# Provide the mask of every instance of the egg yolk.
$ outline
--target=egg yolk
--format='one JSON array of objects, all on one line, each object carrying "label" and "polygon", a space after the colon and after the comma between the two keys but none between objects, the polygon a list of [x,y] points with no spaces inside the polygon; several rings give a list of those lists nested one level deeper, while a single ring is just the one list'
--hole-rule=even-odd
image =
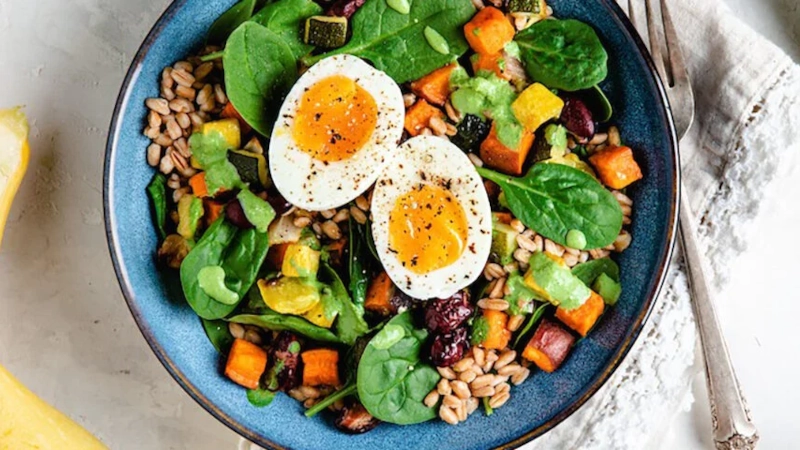
[{"label": "egg yolk", "polygon": [[390,214],[389,221],[389,246],[404,267],[417,274],[428,273],[454,263],[464,251],[467,239],[468,226],[464,209],[450,191],[434,185],[420,184],[409,192],[398,198]]},{"label": "egg yolk", "polygon": [[306,90],[302,97],[294,122],[293,137],[299,147],[314,158],[325,162],[340,161],[349,158],[360,150],[373,134],[377,120],[377,105],[371,94],[362,88],[352,79],[338,74],[321,80]]}]

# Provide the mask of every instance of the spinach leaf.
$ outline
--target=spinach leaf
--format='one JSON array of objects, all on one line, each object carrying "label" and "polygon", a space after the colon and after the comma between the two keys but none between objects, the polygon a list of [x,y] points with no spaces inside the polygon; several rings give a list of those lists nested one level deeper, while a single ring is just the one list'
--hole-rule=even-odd
[{"label": "spinach leaf", "polygon": [[[370,60],[376,68],[385,72],[399,84],[419,78],[457,59],[467,51],[468,45],[463,35],[462,27],[476,12],[471,0],[412,0],[409,14],[400,14],[388,5],[386,0],[367,0],[351,19],[353,35],[349,43],[342,47],[327,53],[305,58],[304,63],[309,66],[330,55],[346,53]],[[449,54],[442,54],[430,46],[424,35],[424,29],[429,26],[437,31],[448,42]]]},{"label": "spinach leaf", "polygon": [[206,294],[199,285],[198,274],[205,267],[217,265],[222,267],[225,271],[227,287],[238,294],[241,301],[250,289],[265,258],[269,247],[267,234],[259,233],[254,229],[241,230],[229,222],[223,217],[214,222],[194,248],[188,254],[181,265],[180,272],[181,283],[188,302],[199,317],[210,320],[220,319],[231,313],[239,302],[229,305],[218,302]]},{"label": "spinach leaf", "polygon": [[269,29],[280,37],[290,49],[295,59],[305,56],[313,50],[313,46],[307,44],[300,38],[300,31],[303,27],[306,19],[311,16],[322,14],[323,10],[318,4],[310,0],[280,0],[267,6],[253,16],[251,20]]},{"label": "spinach leaf", "polygon": [[234,339],[229,330],[227,322],[223,320],[211,320],[201,319],[205,331],[207,336],[217,351],[226,356]]},{"label": "spinach leaf", "polygon": [[366,240],[367,246],[370,252],[376,261],[380,260],[374,240],[374,236],[372,230],[371,222],[369,218],[367,218],[367,222],[364,226],[365,228]]},{"label": "spinach leaf", "polygon": [[593,119],[598,122],[606,122],[610,120],[613,114],[613,108],[608,98],[599,86],[595,85],[590,89],[583,92],[581,96],[585,101],[589,109],[592,113]]},{"label": "spinach leaf", "polygon": [[368,272],[366,268],[370,263],[369,259],[371,255],[366,248],[368,244],[366,235],[368,232],[365,225],[358,224],[351,216],[349,222],[349,288],[353,298],[353,301],[362,316],[363,316],[369,280]]},{"label": "spinach leaf", "polygon": [[607,54],[595,31],[588,25],[576,20],[547,20],[541,21],[516,34],[515,40],[518,44],[526,70],[532,78],[550,88],[571,91],[591,88],[607,77]]},{"label": "spinach leaf", "polygon": [[246,22],[234,31],[227,42],[223,59],[225,70],[225,84],[228,97],[245,121],[262,135],[269,136],[282,98],[287,93],[298,77],[296,62],[291,49],[279,35],[254,22]]},{"label": "spinach leaf", "polygon": [[539,164],[534,165],[525,176],[520,178],[508,176],[483,168],[476,168],[482,177],[495,182],[501,187],[509,209],[518,218],[528,227],[559,244],[566,245],[566,235],[571,230],[578,230],[586,236],[586,249],[602,248],[614,242],[622,227],[622,211],[614,196],[590,175],[577,169],[560,164]]},{"label": "spinach leaf", "polygon": [[321,271],[329,281],[330,289],[331,293],[339,308],[339,316],[336,322],[336,334],[341,341],[349,345],[353,345],[357,338],[365,334],[369,331],[369,327],[363,316],[363,310],[360,310],[353,302],[348,294],[343,282],[334,269],[327,263],[321,262]]},{"label": "spinach leaf", "polygon": [[373,416],[385,422],[403,425],[418,423],[437,418],[437,409],[426,407],[422,400],[436,385],[440,378],[436,369],[421,360],[422,347],[429,334],[426,330],[414,328],[411,313],[407,311],[394,317],[386,326],[400,326],[404,331],[404,337],[387,349],[379,349],[370,342],[363,354],[357,371],[357,388],[360,401]]},{"label": "spinach leaf", "polygon": [[581,280],[586,286],[591,287],[598,276],[605,274],[618,283],[620,279],[620,270],[618,265],[610,258],[600,258],[579,264],[572,268],[572,274]]},{"label": "spinach leaf", "polygon": [[514,342],[512,348],[516,348],[519,346],[520,342],[525,335],[531,330],[534,324],[536,324],[543,315],[550,303],[545,302],[537,308],[528,320],[525,326],[520,330],[518,335]]},{"label": "spinach leaf", "polygon": [[166,185],[167,180],[166,176],[160,173],[156,173],[147,187],[148,192],[153,210],[153,217],[155,225],[162,240],[166,238],[167,234],[165,229],[166,223],[167,208]]},{"label": "spinach leaf", "polygon": [[272,403],[275,397],[276,393],[265,388],[260,388],[256,389],[247,389],[247,396],[248,400],[254,407],[265,407]]},{"label": "spinach leaf", "polygon": [[291,331],[305,336],[313,340],[325,342],[340,343],[340,339],[329,330],[313,324],[302,318],[297,316],[280,314],[265,307],[260,314],[240,314],[227,319],[230,322],[256,326],[273,331]]},{"label": "spinach leaf", "polygon": [[252,16],[254,11],[256,0],[241,0],[224,13],[213,23],[208,32],[207,43],[219,44],[223,43],[233,31]]}]

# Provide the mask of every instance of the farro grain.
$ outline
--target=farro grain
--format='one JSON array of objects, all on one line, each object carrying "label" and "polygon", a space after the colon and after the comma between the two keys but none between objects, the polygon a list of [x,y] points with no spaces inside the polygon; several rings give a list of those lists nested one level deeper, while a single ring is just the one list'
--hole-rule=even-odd
[{"label": "farro grain", "polygon": [[621,205],[633,206],[633,201],[625,194],[617,190],[613,190],[612,193],[619,203]]},{"label": "farro grain", "polygon": [[514,315],[509,318],[507,325],[507,329],[508,327],[509,331],[514,332],[518,330],[522,324],[524,320],[525,316],[523,315]]},{"label": "farro grain", "polygon": [[473,153],[468,153],[468,157],[475,167],[483,167],[484,164],[480,157]]},{"label": "farro grain", "polygon": [[492,374],[486,374],[477,377],[470,383],[470,387],[473,391],[487,386],[491,386],[492,382],[496,376]]},{"label": "farro grain", "polygon": [[318,401],[317,399],[308,399],[303,402],[303,406],[307,409],[308,409],[314,406]]},{"label": "farro grain", "polygon": [[302,385],[297,389],[307,398],[317,399],[321,396],[321,392],[317,388],[310,386]]},{"label": "farro grain", "polygon": [[522,367],[518,372],[511,376],[511,381],[514,385],[518,385],[522,383],[529,377],[530,373],[530,369]]},{"label": "farro grain", "polygon": [[631,244],[632,238],[631,234],[627,230],[622,230],[618,237],[615,240],[613,244],[616,252],[621,252],[628,248]]},{"label": "farro grain", "polygon": [[567,141],[567,148],[570,150],[574,150],[577,146],[577,144],[572,136],[568,136]]},{"label": "farro grain", "polygon": [[536,251],[543,251],[544,249],[544,239],[541,235],[537,235],[533,237],[533,241],[536,247]]},{"label": "farro grain", "polygon": [[210,74],[214,67],[213,63],[209,62],[206,62],[201,64],[195,69],[194,74],[196,81],[202,81]]},{"label": "farro grain", "polygon": [[166,115],[170,114],[170,110],[168,101],[164,99],[160,98],[148,98],[145,102],[146,106],[150,109],[162,115]]},{"label": "farro grain", "polygon": [[496,386],[495,389],[496,394],[494,395],[505,392],[506,393],[510,393],[511,385],[505,382]]},{"label": "farro grain", "polygon": [[463,400],[460,404],[459,406],[454,409],[459,420],[460,421],[464,421],[466,420],[468,415],[467,412],[467,406],[465,402],[465,400]]},{"label": "farro grain", "polygon": [[194,88],[182,86],[178,86],[175,90],[175,92],[178,97],[185,98],[190,101],[194,101],[198,92]]},{"label": "farro grain", "polygon": [[495,389],[491,386],[487,385],[478,388],[474,388],[472,391],[473,397],[480,398],[493,396],[495,393]]},{"label": "farro grain", "polygon": [[503,311],[507,310],[510,306],[506,300],[498,298],[485,298],[478,301],[477,303],[480,308],[488,310]]},{"label": "farro grain", "polygon": [[144,129],[143,134],[147,137],[152,140],[156,139],[160,134],[160,132],[159,128],[154,128],[149,126]]},{"label": "farro grain", "polygon": [[532,253],[522,248],[519,248],[514,251],[513,255],[514,259],[518,261],[521,264],[525,264],[527,265],[529,261]]},{"label": "farro grain", "polygon": [[160,133],[153,141],[163,147],[169,147],[172,145],[173,141],[169,136],[163,133]]},{"label": "farro grain", "polygon": [[581,263],[585,262],[589,259],[589,255],[588,251],[581,251],[579,258],[579,263]]},{"label": "farro grain", "polygon": [[474,363],[474,359],[471,357],[465,357],[453,365],[452,367],[455,372],[462,372],[470,368]]},{"label": "farro grain", "polygon": [[319,222],[315,222],[312,224],[312,228],[315,233],[317,237],[321,237],[323,233],[322,232],[321,225]]},{"label": "farro grain", "polygon": [[289,396],[294,399],[300,402],[304,402],[307,398],[298,390],[300,389],[294,388],[296,389],[291,389],[288,393]]},{"label": "farro grain", "polygon": [[544,239],[544,249],[545,251],[554,255],[560,257],[564,254],[565,250],[563,246],[554,242],[549,239]]},{"label": "farro grain", "polygon": [[214,91],[215,99],[218,104],[223,105],[228,103],[228,98],[225,92],[223,87],[219,84],[215,84],[214,87]]},{"label": "farro grain", "polygon": [[590,145],[594,145],[596,146],[603,143],[607,141],[608,137],[608,134],[604,133],[596,133],[591,139],[589,142]]},{"label": "farro grain", "polygon": [[439,393],[435,390],[433,390],[424,398],[423,403],[428,407],[434,407],[439,401],[440,397]]},{"label": "farro grain", "polygon": [[466,403],[467,407],[467,414],[470,415],[477,410],[477,409],[479,405],[479,400],[476,398],[472,397],[468,399],[467,399]]},{"label": "farro grain", "polygon": [[356,206],[363,211],[369,211],[370,207],[370,202],[363,195],[356,197],[355,202]]},{"label": "farro grain", "polygon": [[421,130],[420,129],[419,135],[426,136],[434,135],[431,129],[426,127]]},{"label": "farro grain", "polygon": [[174,90],[171,88],[164,87],[162,86],[161,90],[160,88],[160,93],[161,97],[169,101],[170,101],[176,98],[176,94]]},{"label": "farro grain", "polygon": [[229,326],[228,324],[229,331],[234,338],[239,339],[243,339],[245,334],[245,328],[240,324],[232,322],[229,322]]},{"label": "farro grain", "polygon": [[476,375],[476,377],[484,374],[485,371],[483,370],[482,366],[481,366],[476,363],[477,364],[473,364],[472,368],[468,370],[474,371]]},{"label": "farro grain", "polygon": [[449,123],[446,124],[446,128],[445,135],[449,137],[450,137],[454,136],[458,134],[458,129],[453,125]]},{"label": "farro grain", "polygon": [[349,209],[345,208],[339,210],[333,218],[333,222],[338,223],[348,220],[348,219],[350,215]]},{"label": "farro grain", "polygon": [[167,186],[171,189],[177,189],[181,187],[181,183],[180,178],[177,174],[173,173],[169,178],[167,182]]},{"label": "farro grain", "polygon": [[623,204],[620,205],[623,215],[624,216],[630,216],[632,213],[632,207],[629,205],[621,205]]},{"label": "farro grain", "polygon": [[516,351],[512,350],[507,350],[500,354],[494,366],[496,370],[498,370],[503,367],[515,360],[517,355]]},{"label": "farro grain", "polygon": [[365,224],[367,221],[367,217],[365,213],[355,205],[350,206],[350,215],[354,220],[360,224]]},{"label": "farro grain", "polygon": [[512,219],[509,225],[518,233],[521,233],[525,231],[525,226],[520,220],[515,218],[516,219]]},{"label": "farro grain", "polygon": [[171,67],[167,67],[162,70],[162,77],[161,82],[162,86],[170,87],[170,88],[174,85],[174,81],[171,76],[171,73],[173,69]]},{"label": "farro grain", "polygon": [[176,116],[176,120],[180,127],[184,129],[190,128],[189,127],[193,124],[189,115],[185,113],[178,113]]},{"label": "farro grain", "polygon": [[451,367],[437,367],[436,369],[442,377],[448,380],[452,380],[456,379],[456,374]]},{"label": "farro grain", "polygon": [[593,249],[588,251],[592,259],[600,259],[609,256],[610,252],[608,250],[602,249]]},{"label": "farro grain", "polygon": [[344,408],[345,404],[343,399],[337,399],[329,408],[333,411],[340,411]]},{"label": "farro grain", "polygon": [[623,216],[623,222],[622,220],[623,225],[628,225],[632,223],[630,216]]},{"label": "farro grain", "polygon": [[497,370],[497,374],[501,376],[512,376],[523,368],[520,365],[515,363],[512,363],[501,367]]},{"label": "farro grain", "polygon": [[533,240],[529,238],[522,234],[516,236],[516,240],[519,246],[524,249],[531,253],[537,251],[536,245]]},{"label": "farro grain", "polygon": [[459,380],[455,380],[450,382],[453,393],[460,399],[466,399],[470,397],[470,390],[468,385],[466,382]]},{"label": "farro grain", "polygon": [[299,228],[303,228],[307,226],[311,223],[312,219],[309,217],[302,216],[298,217],[295,217],[293,221],[293,225]]},{"label": "farro grain", "polygon": [[497,299],[503,297],[504,289],[506,285],[506,278],[502,277],[497,279],[496,283],[490,291],[489,296],[491,298]]},{"label": "farro grain", "polygon": [[209,112],[213,113],[216,107],[216,103],[215,99],[212,97],[208,99],[206,103],[200,105],[199,109],[202,111]]},{"label": "farro grain", "polygon": [[616,126],[610,126],[608,130],[608,144],[615,147],[621,145],[621,140],[619,131]]},{"label": "farro grain", "polygon": [[191,88],[196,80],[194,76],[188,71],[182,69],[172,70],[171,76],[175,81],[178,85],[187,87]]},{"label": "farro grain", "polygon": [[502,406],[509,400],[510,396],[509,392],[502,392],[493,396],[489,401],[489,405],[493,408],[498,408]]},{"label": "farro grain", "polygon": [[[174,203],[178,203],[183,196],[189,193],[189,189],[187,187],[183,187],[173,191],[172,196],[173,201]],[[245,334],[245,340],[247,336],[247,331]]]},{"label": "farro grain", "polygon": [[458,424],[458,419],[457,415],[454,411],[443,404],[439,409],[439,415],[442,420],[449,424],[454,425]]},{"label": "farro grain", "polygon": [[472,2],[476,9],[481,10],[484,8],[485,8],[485,3],[482,1],[484,0],[472,0]]},{"label": "farro grain", "polygon": [[565,253],[563,256],[563,260],[568,267],[572,267],[578,264],[579,260],[579,256],[571,253]]},{"label": "farro grain", "polygon": [[170,147],[167,152],[173,160],[174,167],[179,171],[185,170],[188,166],[187,160],[179,152],[174,149],[174,147]]},{"label": "farro grain", "polygon": [[607,146],[608,145],[604,143],[596,146],[595,145],[594,153],[600,152],[600,151],[604,150]]},{"label": "farro grain", "polygon": [[254,330],[246,330],[244,339],[256,345],[260,345],[262,342],[262,338],[260,333]]},{"label": "farro grain", "polygon": [[172,118],[166,122],[166,131],[170,137],[173,141],[183,136],[183,130],[174,118]]},{"label": "farro grain", "polygon": [[161,115],[155,111],[151,110],[150,110],[147,117],[149,127],[154,128],[159,128],[162,124],[162,122]]},{"label": "farro grain", "polygon": [[486,363],[482,366],[481,365],[481,369],[483,373],[487,373],[491,371],[493,367],[494,363],[495,362],[488,359],[487,359]]},{"label": "farro grain", "polygon": [[416,101],[416,95],[412,93],[408,93],[403,95],[403,99],[405,107],[408,108],[412,106]]},{"label": "farro grain", "polygon": [[504,271],[507,273],[512,273],[519,270],[519,263],[515,261],[512,261],[512,262],[503,266]]},{"label": "farro grain", "polygon": [[185,138],[182,137],[174,141],[173,146],[180,154],[186,158],[190,158],[192,154],[190,150],[188,142]]},{"label": "farro grain", "polygon": [[148,146],[147,153],[147,160],[149,165],[153,167],[157,167],[161,158],[162,151],[162,147],[157,144],[153,143]]},{"label": "farro grain", "polygon": [[447,115],[450,120],[458,124],[461,120],[461,116],[459,112],[454,108],[449,100],[445,103],[445,111]]},{"label": "farro grain", "polygon": [[189,114],[189,117],[194,127],[197,128],[201,127],[204,123],[205,122],[197,113],[193,112]]},{"label": "farro grain", "polygon": [[209,84],[205,84],[200,90],[197,96],[196,101],[199,106],[208,103],[213,95],[213,87]]},{"label": "farro grain", "polygon": [[433,133],[438,136],[446,135],[447,128],[446,123],[440,117],[434,116],[429,121],[429,126]]},{"label": "farro grain", "polygon": [[496,263],[489,263],[485,266],[483,274],[487,280],[492,280],[504,276],[505,272],[502,266]]},{"label": "farro grain", "polygon": [[470,368],[470,369],[466,370],[462,372],[458,375],[458,379],[466,383],[471,383],[477,376],[476,372]]},{"label": "farro grain", "polygon": [[319,212],[323,218],[327,219],[331,219],[336,213],[336,209],[330,209]]},{"label": "farro grain", "polygon": [[205,83],[200,81],[195,81],[195,83],[193,83],[192,88],[193,88],[198,91],[202,89],[205,85]]},{"label": "farro grain", "polygon": [[452,389],[449,380],[443,378],[438,382],[437,387],[437,391],[440,395],[445,396],[451,395],[452,393]]},{"label": "farro grain", "polygon": [[188,72],[193,72],[194,68],[194,67],[190,62],[186,61],[178,61],[173,65],[173,69],[176,70],[182,70]]},{"label": "farro grain", "polygon": [[476,346],[472,348],[472,350],[473,358],[476,364],[480,365],[484,364],[486,360],[485,357],[486,355],[485,350],[479,347]]},{"label": "farro grain", "polygon": [[507,382],[509,380],[509,376],[505,376],[495,375],[490,385],[496,388],[496,386],[500,385]]},{"label": "farro grain", "polygon": [[177,113],[189,113],[194,111],[194,105],[189,101],[185,99],[181,98],[177,98],[170,101],[169,104],[169,108],[173,111]]}]

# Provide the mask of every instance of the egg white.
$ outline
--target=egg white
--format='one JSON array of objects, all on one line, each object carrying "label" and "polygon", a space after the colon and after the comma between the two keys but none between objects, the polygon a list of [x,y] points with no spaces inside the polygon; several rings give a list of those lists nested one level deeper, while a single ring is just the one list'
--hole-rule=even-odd
[{"label": "egg white", "polygon": [[[351,201],[368,189],[375,181],[385,166],[387,157],[394,152],[402,135],[405,110],[400,88],[387,74],[372,67],[357,57],[346,55],[335,55],[322,60],[307,70],[292,88],[282,106],[272,134],[269,149],[269,164],[273,182],[283,197],[296,206],[311,211],[319,211],[339,207]],[[364,146],[349,158],[339,161],[324,162],[316,159],[298,147],[293,138],[294,121],[304,92],[320,81],[333,75],[341,75],[353,80],[374,98],[377,108],[377,120],[374,132]]]},{"label": "egg white", "polygon": [[[390,170],[378,179],[372,197],[371,209],[373,217],[372,229],[377,252],[388,275],[401,290],[412,297],[420,299],[446,298],[474,282],[481,274],[490,255],[492,235],[491,207],[482,179],[467,156],[457,146],[442,138],[431,136],[417,136],[400,145],[390,163]],[[437,185],[449,190],[464,209],[468,227],[465,249],[458,259],[448,266],[423,274],[419,274],[406,269],[389,247],[389,217],[398,199],[420,183]]]}]

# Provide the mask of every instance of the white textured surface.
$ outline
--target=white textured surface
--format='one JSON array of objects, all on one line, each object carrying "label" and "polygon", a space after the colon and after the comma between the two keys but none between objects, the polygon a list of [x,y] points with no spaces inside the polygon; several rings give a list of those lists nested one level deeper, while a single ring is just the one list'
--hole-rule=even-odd
[{"label": "white textured surface", "polygon": [[[46,399],[74,417],[115,449],[234,449],[237,437],[209,416],[175,384],[144,343],[124,304],[110,266],[102,224],[101,179],[105,135],[117,90],[130,60],[149,27],[169,1],[165,0],[0,0],[0,106],[23,104],[32,120],[32,157],[29,171],[12,214],[0,258],[0,362]],[[764,448],[790,448],[795,411],[800,395],[794,387],[800,367],[789,340],[800,306],[796,301],[800,283],[790,257],[800,251],[796,230],[800,215],[796,199],[800,197],[799,169],[783,160],[779,166],[784,176],[770,190],[745,258],[738,258],[725,289],[719,296],[722,318],[739,374],[763,434]],[[800,53],[798,42],[800,15],[794,0],[727,0],[741,17],[784,46],[796,59]],[[703,448],[709,428],[703,389],[696,389],[697,399],[690,414],[682,415],[669,432],[664,448]],[[646,433],[630,424],[630,433],[620,437],[625,441]],[[786,143],[793,151],[781,150],[782,156],[797,153],[797,141]],[[655,412],[658,405],[638,403],[637,407]],[[659,426],[666,428],[671,416],[664,414]],[[653,449],[655,442],[640,445]]]}]

